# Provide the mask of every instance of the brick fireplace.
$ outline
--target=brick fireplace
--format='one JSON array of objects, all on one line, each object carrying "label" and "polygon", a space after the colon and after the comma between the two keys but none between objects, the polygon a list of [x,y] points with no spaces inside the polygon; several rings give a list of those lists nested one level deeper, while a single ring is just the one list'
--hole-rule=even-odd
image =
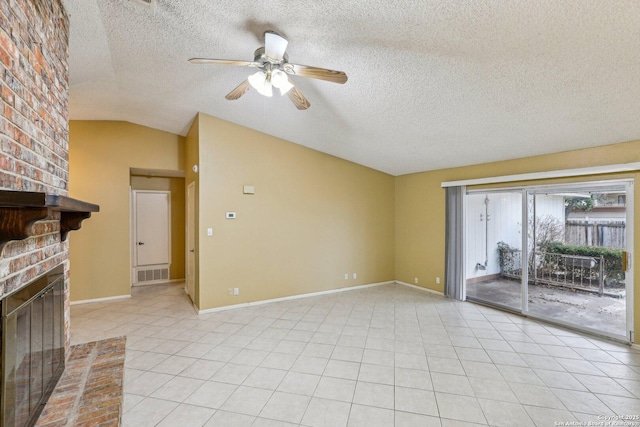
[{"label": "brick fireplace", "polygon": [[[60,0],[5,0],[0,3],[0,148],[0,189],[39,192],[66,195],[68,187],[68,44],[69,22]],[[51,217],[35,224],[33,238],[9,243],[4,247],[0,260],[0,298],[59,264],[66,264],[68,259],[68,243],[60,243],[59,226],[59,213],[53,213]],[[65,315],[68,325],[68,308]]]},{"label": "brick fireplace", "polygon": [[[60,0],[4,0],[0,5],[0,189],[67,195],[68,186],[68,45],[69,21]],[[65,275],[68,280],[68,242],[61,242],[59,231],[60,212],[51,212],[50,216],[33,225],[33,236],[24,240],[8,242],[0,255],[0,299],[60,264],[64,265]],[[69,314],[68,287],[65,283],[65,333],[67,346],[69,341],[68,324]]]},{"label": "brick fireplace", "polygon": [[[0,6],[0,189],[36,193],[49,197],[66,196],[68,189],[68,89],[69,84],[68,53],[69,20],[60,0],[2,0]],[[68,213],[50,206],[41,206],[41,215],[24,220],[25,235],[18,240],[1,236],[8,243],[0,246],[0,301],[52,270],[61,271],[63,282],[60,291],[62,305],[64,347],[69,347],[69,289],[68,242],[64,241],[65,222],[59,221]],[[2,206],[0,210],[0,229],[5,229],[6,223],[15,220],[12,209]],[[30,210],[19,209],[19,216]]]}]

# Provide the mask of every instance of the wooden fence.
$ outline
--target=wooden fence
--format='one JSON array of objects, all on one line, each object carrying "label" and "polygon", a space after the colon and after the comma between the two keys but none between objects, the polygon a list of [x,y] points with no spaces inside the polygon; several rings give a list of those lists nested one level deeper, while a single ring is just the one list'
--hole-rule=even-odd
[{"label": "wooden fence", "polygon": [[624,221],[591,222],[571,220],[568,220],[565,225],[565,244],[617,248],[625,248],[626,244],[626,226]]}]

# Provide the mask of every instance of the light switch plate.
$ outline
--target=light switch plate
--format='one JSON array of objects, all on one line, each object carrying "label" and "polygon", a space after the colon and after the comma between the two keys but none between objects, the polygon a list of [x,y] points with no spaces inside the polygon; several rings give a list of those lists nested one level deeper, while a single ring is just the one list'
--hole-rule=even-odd
[{"label": "light switch plate", "polygon": [[226,212],[226,219],[236,219],[236,212]]},{"label": "light switch plate", "polygon": [[250,185],[244,185],[243,188],[243,194],[255,194],[255,187]]}]

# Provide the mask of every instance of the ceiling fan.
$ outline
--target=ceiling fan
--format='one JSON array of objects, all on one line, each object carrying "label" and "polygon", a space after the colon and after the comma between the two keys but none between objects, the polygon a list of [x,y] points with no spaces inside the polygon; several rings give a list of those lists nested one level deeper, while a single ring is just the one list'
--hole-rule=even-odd
[{"label": "ceiling fan", "polygon": [[292,83],[287,75],[299,76],[323,80],[343,84],[348,80],[347,76],[344,72],[315,67],[289,63],[286,51],[288,42],[285,38],[273,31],[265,31],[265,46],[255,50],[253,61],[228,60],[220,59],[196,58],[189,59],[189,62],[196,64],[223,64],[259,68],[257,72],[253,74],[224,97],[229,100],[237,100],[252,87],[264,96],[272,97],[274,87],[280,90],[281,95],[287,94],[291,100],[299,110],[304,110],[310,107],[310,103],[299,90]]}]

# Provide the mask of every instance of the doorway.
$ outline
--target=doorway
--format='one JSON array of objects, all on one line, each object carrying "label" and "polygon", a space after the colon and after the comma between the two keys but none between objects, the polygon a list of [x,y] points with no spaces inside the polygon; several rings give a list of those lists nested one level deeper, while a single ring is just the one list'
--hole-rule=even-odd
[{"label": "doorway", "polygon": [[186,273],[186,290],[193,303],[196,303],[195,294],[195,277],[196,267],[195,258],[196,236],[195,229],[196,225],[195,202],[195,182],[191,182],[187,188],[187,228],[186,232],[187,236]]},{"label": "doorway", "polygon": [[[130,168],[130,205],[131,213],[130,220],[131,282],[132,286],[162,283],[185,283],[185,262],[186,198],[186,189],[183,171],[157,170]],[[142,260],[143,265],[137,260],[139,246],[146,246],[146,238],[138,239],[136,230],[137,222],[134,212],[136,208],[136,199],[133,192],[142,193],[158,193],[169,194],[168,206],[169,204],[168,221],[170,225],[168,236],[169,253],[163,259],[159,258],[150,262]],[[148,216],[154,216],[155,212],[150,212]],[[144,245],[137,244],[144,241]],[[168,279],[162,279],[168,275]],[[167,254],[163,249],[162,253]]]},{"label": "doorway", "polygon": [[132,247],[133,255],[134,285],[159,283],[168,281],[170,276],[171,252],[171,192],[167,191],[133,190],[133,236]]},{"label": "doorway", "polygon": [[633,251],[633,180],[620,180],[485,191],[468,191],[466,196],[465,233],[466,237],[465,282],[467,298],[551,322],[626,341],[631,341],[633,326],[633,276],[627,261],[627,254]]}]

